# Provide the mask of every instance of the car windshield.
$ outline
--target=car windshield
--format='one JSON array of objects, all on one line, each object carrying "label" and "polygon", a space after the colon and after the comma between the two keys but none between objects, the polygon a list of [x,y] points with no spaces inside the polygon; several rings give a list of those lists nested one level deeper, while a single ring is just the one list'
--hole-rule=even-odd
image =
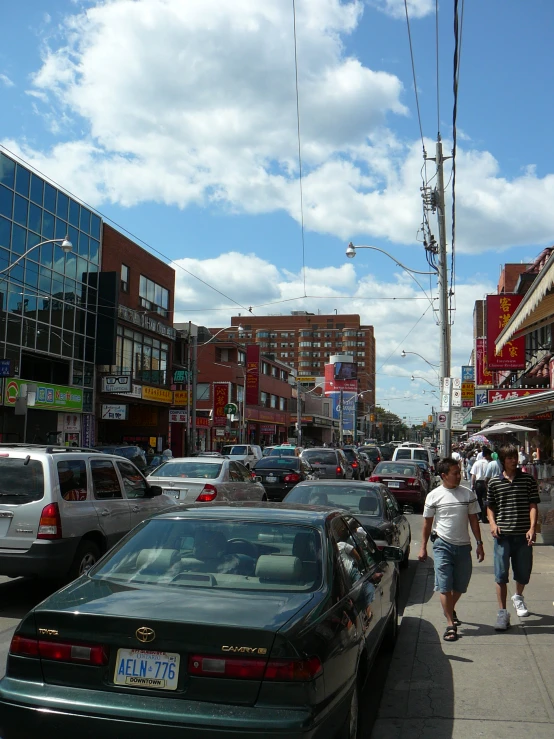
[{"label": "car windshield", "polygon": [[151,473],[151,477],[193,478],[212,479],[218,478],[223,464],[213,463],[209,463],[205,461],[182,461],[176,460],[174,461],[167,461]]},{"label": "car windshield", "polygon": [[290,491],[286,497],[286,503],[298,503],[312,505],[325,505],[343,508],[354,514],[367,515],[377,517],[381,516],[381,502],[380,497],[375,487],[370,485],[354,486],[348,484],[324,485],[315,483],[315,484],[298,485]]},{"label": "car windshield", "polygon": [[111,447],[104,446],[102,447],[97,447],[97,449],[103,453],[108,454],[112,454],[124,457],[128,459],[133,459],[138,456],[138,457],[142,457],[144,455],[144,451],[138,447],[133,447],[127,446],[119,447],[115,446]]},{"label": "car windshield", "polygon": [[266,469],[270,468],[272,469],[279,468],[298,469],[300,464],[300,459],[297,457],[292,457],[271,457],[265,458],[257,462],[254,466],[254,470]]},{"label": "car windshield", "polygon": [[385,475],[389,474],[400,475],[405,475],[412,476],[416,474],[417,465],[415,463],[411,464],[390,462],[386,462],[382,463],[379,463],[373,472],[373,475]]},{"label": "car windshield", "polygon": [[274,523],[264,521],[178,519],[150,519],[126,538],[95,568],[89,572],[93,579],[104,579],[132,585],[144,584],[168,587],[199,587],[235,590],[276,591],[310,591],[318,588],[321,577],[321,540],[318,530],[308,526]]},{"label": "car windshield", "polygon": [[336,453],[331,451],[317,451],[308,451],[304,452],[302,456],[310,462],[310,464],[319,463],[319,464],[336,465],[337,463]]},{"label": "car windshield", "polygon": [[223,447],[222,452],[223,455],[233,456],[238,455],[247,455],[247,447],[244,445],[236,445],[234,446],[227,446]]},{"label": "car windshield", "polygon": [[36,460],[32,460],[27,456],[20,458],[12,458],[0,457],[0,504],[19,505],[42,499],[44,494],[44,479],[42,462]]}]

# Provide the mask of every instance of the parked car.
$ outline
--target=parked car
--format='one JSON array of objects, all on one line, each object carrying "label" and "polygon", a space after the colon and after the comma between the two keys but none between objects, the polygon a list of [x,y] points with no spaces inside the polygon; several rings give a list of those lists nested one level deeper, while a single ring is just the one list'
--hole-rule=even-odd
[{"label": "parked car", "polygon": [[142,447],[134,445],[102,445],[94,447],[96,450],[103,453],[120,456],[130,460],[137,467],[142,471],[144,471],[148,465],[146,454]]},{"label": "parked car", "polygon": [[355,480],[360,480],[364,479],[363,465],[360,460],[357,452],[354,447],[343,447],[342,451],[343,451],[348,461],[352,467],[353,471],[353,476]]},{"label": "parked car", "polygon": [[373,467],[377,465],[383,458],[381,448],[377,446],[364,446],[359,448],[359,452],[363,452],[368,455],[373,464]]},{"label": "parked car", "polygon": [[334,448],[323,448],[313,448],[302,451],[301,456],[308,461],[317,473],[320,479],[328,478],[333,479],[352,479],[353,475],[353,469],[342,450]]},{"label": "parked car", "polygon": [[364,479],[370,476],[372,472],[375,465],[370,458],[365,452],[358,449],[358,455],[363,465],[363,475]]},{"label": "parked car", "polygon": [[426,462],[434,475],[434,460],[433,453],[428,449],[421,446],[419,447],[400,447],[396,449],[393,455],[393,461],[410,460],[414,461],[421,460]]},{"label": "parked car", "polygon": [[425,499],[429,489],[423,475],[422,471],[416,462],[392,461],[378,463],[369,481],[385,484],[395,496],[400,504],[413,506],[415,510],[422,511]]},{"label": "parked car", "polygon": [[403,550],[403,559],[399,566],[408,567],[411,539],[411,532],[408,520],[401,510],[395,497],[384,485],[370,482],[321,480],[314,482],[301,482],[287,494],[284,502],[312,505],[324,505],[346,510],[357,518],[374,540],[379,549],[391,545],[399,547]]},{"label": "parked car", "polygon": [[424,478],[426,482],[428,491],[432,490],[437,484],[437,478],[435,474],[431,469],[426,461],[420,460],[413,460],[419,466],[422,471]]},{"label": "parked car", "polygon": [[144,519],[175,504],[153,481],[149,483],[133,463],[119,456],[105,454],[95,450],[27,444],[5,444],[0,444],[0,575],[74,579],[90,567],[127,532]]},{"label": "parked car", "polygon": [[221,453],[224,456],[230,457],[235,461],[240,462],[250,470],[256,462],[263,457],[262,451],[260,446],[248,444],[239,444],[237,445],[227,445],[222,448]]},{"label": "parked car", "polygon": [[180,503],[250,500],[266,500],[265,488],[252,477],[251,472],[240,462],[223,457],[183,457],[169,459],[149,475],[148,480],[162,487],[164,493]]},{"label": "parked car", "polygon": [[311,480],[316,479],[316,473],[307,460],[299,456],[282,457],[278,456],[270,456],[258,461],[251,472],[264,486],[268,500],[281,501],[293,487],[303,480]]},{"label": "parked car", "polygon": [[356,736],[359,693],[381,643],[392,646],[396,638],[400,549],[386,546],[381,553],[356,518],[340,510],[275,505],[250,507],[243,505],[185,508],[145,521],[81,579],[38,604],[19,624],[10,645],[5,678],[0,683],[0,734],[4,739],[77,736],[83,739],[134,737],[202,736],[211,739],[270,736],[285,739]]}]

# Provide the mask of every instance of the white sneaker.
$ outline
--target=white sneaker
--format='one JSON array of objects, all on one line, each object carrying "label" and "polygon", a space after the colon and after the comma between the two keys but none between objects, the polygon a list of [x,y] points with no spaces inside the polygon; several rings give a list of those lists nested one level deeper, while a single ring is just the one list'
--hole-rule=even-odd
[{"label": "white sneaker", "polygon": [[523,596],[515,594],[517,595],[512,596],[512,602],[515,610],[518,617],[525,617],[529,615],[529,612],[526,606]]},{"label": "white sneaker", "polygon": [[506,609],[501,609],[498,611],[497,620],[495,626],[495,630],[507,630],[510,626],[510,615]]}]

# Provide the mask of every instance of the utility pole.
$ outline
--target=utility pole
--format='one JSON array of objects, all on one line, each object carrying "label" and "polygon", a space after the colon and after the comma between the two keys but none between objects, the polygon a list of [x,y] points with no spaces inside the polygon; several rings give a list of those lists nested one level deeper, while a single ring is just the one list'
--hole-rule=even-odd
[{"label": "utility pole", "polygon": [[191,372],[192,370],[191,393],[191,437],[193,441],[191,453],[196,453],[196,438],[197,434],[196,427],[196,416],[197,394],[197,380],[198,368],[197,364],[198,354],[197,327],[194,328],[197,329],[193,331],[193,335],[189,337],[189,341],[192,341],[192,348],[193,352],[192,357],[192,363]]},{"label": "utility pole", "polygon": [[302,446],[302,401],[301,396],[300,385],[297,381],[296,385],[297,395],[297,446]]},{"label": "utility pole", "polygon": [[339,409],[339,444],[342,448],[344,435],[343,432],[344,418],[343,395],[343,391],[341,388],[340,392]]},{"label": "utility pole", "polygon": [[[449,307],[449,297],[445,210],[443,165],[444,161],[441,137],[439,132],[436,147],[436,165],[437,175],[436,204],[438,220],[439,238],[438,265],[439,309],[440,335],[440,367],[439,371],[441,386],[439,390],[443,395],[443,378],[450,378],[451,370],[451,341]],[[441,451],[443,456],[450,456],[451,395],[449,390],[448,415],[449,428],[440,430]]]},{"label": "utility pole", "polygon": [[192,452],[191,443],[191,387],[192,389],[191,375],[192,362],[191,329],[192,325],[190,320],[188,323],[187,344],[187,380],[186,384],[187,390],[187,397],[186,395],[187,404],[186,429],[187,427],[186,442],[186,456],[190,456]]}]

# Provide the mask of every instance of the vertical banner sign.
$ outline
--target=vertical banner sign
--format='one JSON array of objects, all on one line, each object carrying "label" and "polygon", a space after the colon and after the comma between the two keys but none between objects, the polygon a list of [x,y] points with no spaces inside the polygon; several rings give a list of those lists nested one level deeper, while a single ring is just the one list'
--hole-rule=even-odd
[{"label": "vertical banner sign", "polygon": [[487,295],[487,357],[489,369],[502,370],[525,369],[525,337],[508,342],[498,354],[495,353],[495,342],[499,334],[507,324],[523,298],[520,294],[500,294],[498,295]]},{"label": "vertical banner sign", "polygon": [[213,423],[214,427],[225,427],[227,422],[227,417],[225,411],[225,407],[229,401],[229,383],[225,382],[213,382],[213,397],[214,401],[213,410]]},{"label": "vertical banner sign", "polygon": [[487,358],[487,338],[481,337],[476,339],[476,386],[493,387],[493,376],[491,371],[489,370]]},{"label": "vertical banner sign", "polygon": [[260,368],[260,346],[249,344],[246,348],[246,354],[245,401],[246,405],[259,405]]}]

